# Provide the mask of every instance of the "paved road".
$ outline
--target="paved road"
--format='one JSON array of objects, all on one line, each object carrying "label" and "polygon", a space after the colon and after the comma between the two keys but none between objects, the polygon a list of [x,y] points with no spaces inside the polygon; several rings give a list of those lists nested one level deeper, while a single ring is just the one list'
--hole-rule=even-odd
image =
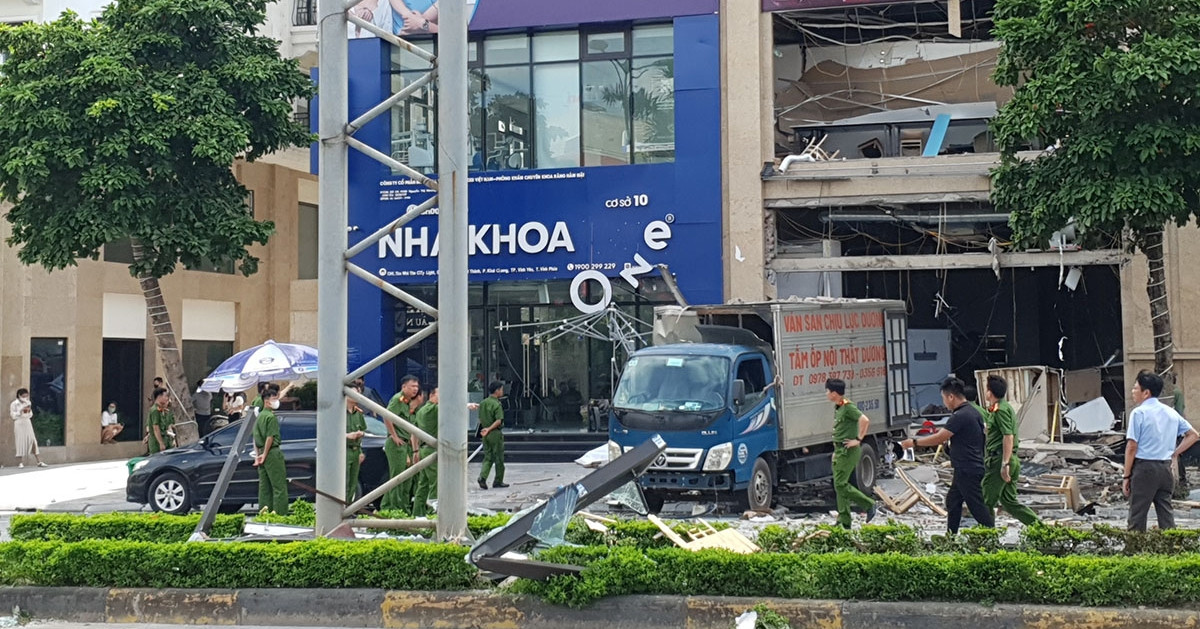
[{"label": "paved road", "polygon": [[[8,519],[13,513],[37,511],[90,514],[124,511],[148,511],[150,507],[126,502],[124,490],[127,473],[124,460],[23,469],[5,467],[0,470],[0,541],[7,538]],[[510,488],[481,490],[472,481],[469,485],[468,503],[472,509],[495,511],[517,511],[551,495],[558,487],[581,478],[591,471],[573,463],[512,463],[507,465],[506,481],[510,483]],[[469,465],[469,479],[475,479],[479,472],[479,464]],[[690,504],[677,506],[682,515],[690,514]],[[603,505],[597,505],[593,511],[604,511]]]}]

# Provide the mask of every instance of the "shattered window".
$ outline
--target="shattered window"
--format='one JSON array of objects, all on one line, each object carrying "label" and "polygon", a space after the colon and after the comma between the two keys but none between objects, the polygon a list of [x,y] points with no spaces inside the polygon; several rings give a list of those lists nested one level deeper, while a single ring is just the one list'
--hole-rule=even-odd
[{"label": "shattered window", "polygon": [[631,481],[612,492],[609,496],[609,501],[631,509],[640,515],[648,515],[648,509],[641,492],[635,481]]},{"label": "shattered window", "polygon": [[530,528],[529,535],[548,546],[557,546],[564,543],[568,522],[575,512],[578,499],[584,491],[582,485],[575,484],[560,488],[548,501],[545,508],[535,518]]}]

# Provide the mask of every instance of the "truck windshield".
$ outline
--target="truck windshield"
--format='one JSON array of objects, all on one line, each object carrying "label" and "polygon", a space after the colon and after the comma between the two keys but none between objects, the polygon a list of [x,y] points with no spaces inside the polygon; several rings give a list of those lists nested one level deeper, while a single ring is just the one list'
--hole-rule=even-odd
[{"label": "truck windshield", "polygon": [[729,379],[729,360],[721,357],[707,356],[678,356],[652,355],[632,358],[627,365],[614,396],[614,407],[651,412],[662,411],[709,412],[725,408]]}]

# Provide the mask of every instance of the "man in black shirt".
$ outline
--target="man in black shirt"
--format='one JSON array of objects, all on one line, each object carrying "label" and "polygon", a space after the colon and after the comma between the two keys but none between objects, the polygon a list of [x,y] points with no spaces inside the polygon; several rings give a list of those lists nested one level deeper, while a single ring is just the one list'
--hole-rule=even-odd
[{"label": "man in black shirt", "polygon": [[984,527],[994,527],[994,515],[984,502],[982,494],[982,482],[985,471],[984,460],[985,431],[982,417],[977,409],[966,401],[964,382],[952,376],[941,383],[941,393],[945,406],[953,411],[946,425],[935,434],[901,442],[903,449],[911,448],[915,445],[932,447],[953,439],[950,456],[954,472],[953,480],[946,497],[947,524],[950,534],[956,534],[959,529],[964,501],[977,522]]}]

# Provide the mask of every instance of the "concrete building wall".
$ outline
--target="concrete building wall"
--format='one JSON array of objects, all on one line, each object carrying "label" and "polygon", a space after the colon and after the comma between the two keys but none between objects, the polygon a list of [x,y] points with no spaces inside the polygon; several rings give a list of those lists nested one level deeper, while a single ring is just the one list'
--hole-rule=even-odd
[{"label": "concrete building wall", "polygon": [[772,123],[774,63],[771,15],[762,12],[759,0],[723,0],[721,4],[722,122],[722,140],[723,164],[722,183],[725,232],[722,255],[725,262],[725,295],[727,301],[737,300],[754,301],[770,296],[765,272],[766,236],[762,181],[760,177],[764,162],[771,162],[774,157]]},{"label": "concrete building wall", "polygon": [[[1194,261],[1200,254],[1200,230],[1194,222],[1184,227],[1169,226],[1166,231],[1167,286],[1173,333],[1175,369],[1177,376],[1177,385],[1184,391],[1185,407],[1200,408],[1200,292],[1195,285]],[[1125,355],[1124,372],[1127,389],[1131,387],[1139,370],[1154,368],[1153,337],[1150,316],[1149,299],[1146,292],[1148,272],[1146,257],[1138,252],[1122,270],[1122,311]],[[1195,412],[1191,412],[1193,424],[1200,424]]]},{"label": "concrete building wall", "polygon": [[[76,267],[51,273],[19,263],[15,248],[0,247],[0,348],[0,399],[11,401],[17,388],[28,387],[30,376],[30,338],[63,338],[67,342],[64,443],[42,448],[43,458],[51,463],[132,456],[144,451],[140,441],[99,445],[99,414],[103,404],[102,389],[105,294],[141,295],[140,287],[123,263],[84,260]],[[237,164],[235,170],[240,181],[254,193],[255,218],[274,221],[277,230],[268,245],[252,249],[261,260],[258,274],[247,276],[180,270],[160,281],[180,347],[187,339],[184,334],[185,301],[199,300],[232,304],[235,317],[234,352],[272,338],[282,342],[314,340],[314,330],[303,326],[293,339],[292,289],[297,282],[298,239],[295,216],[300,201],[316,202],[315,177],[271,163]],[[143,368],[147,389],[151,378],[161,372],[159,353],[148,333]],[[13,464],[12,421],[0,422],[0,464]],[[11,225],[0,220],[0,239],[11,235]],[[187,374],[194,380],[208,374]],[[197,307],[195,317],[207,311]]]}]

